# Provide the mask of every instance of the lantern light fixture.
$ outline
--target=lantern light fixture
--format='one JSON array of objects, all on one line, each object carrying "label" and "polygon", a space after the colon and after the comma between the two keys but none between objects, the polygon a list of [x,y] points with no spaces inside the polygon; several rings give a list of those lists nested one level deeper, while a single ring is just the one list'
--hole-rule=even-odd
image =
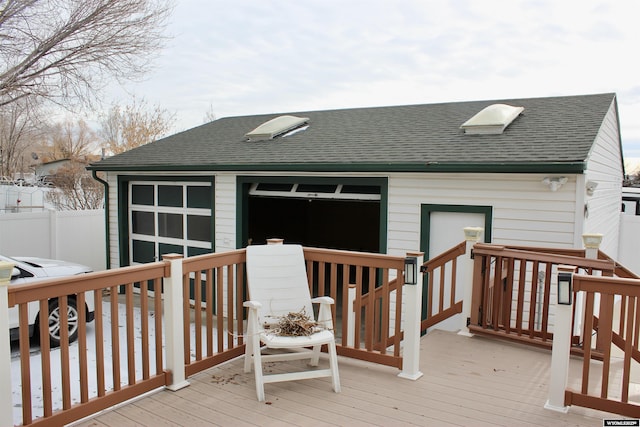
[{"label": "lantern light fixture", "polygon": [[405,260],[404,277],[405,275],[405,284],[412,285],[417,285],[417,257],[406,257]]},{"label": "lantern light fixture", "polygon": [[558,304],[563,305],[571,305],[573,297],[572,282],[572,274],[568,272],[559,272],[557,278],[557,298]]}]

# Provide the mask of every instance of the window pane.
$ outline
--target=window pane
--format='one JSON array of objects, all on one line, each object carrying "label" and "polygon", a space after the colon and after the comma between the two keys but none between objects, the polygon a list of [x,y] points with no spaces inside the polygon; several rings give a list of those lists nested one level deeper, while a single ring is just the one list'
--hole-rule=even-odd
[{"label": "window pane", "polygon": [[154,205],[154,189],[153,185],[132,185],[131,189],[132,195],[132,203],[142,205]]},{"label": "window pane", "polygon": [[191,240],[204,241],[208,242],[211,241],[211,217],[207,216],[187,215],[187,239]]},{"label": "window pane", "polygon": [[357,194],[380,194],[380,186],[360,185],[343,185],[342,193]]},{"label": "window pane", "polygon": [[160,206],[183,207],[183,186],[167,185],[159,185],[158,188],[158,205]]},{"label": "window pane", "polygon": [[211,209],[212,205],[212,190],[211,186],[187,186],[187,207],[192,208],[202,208]]},{"label": "window pane", "polygon": [[182,215],[178,214],[170,214],[158,212],[158,236],[165,237],[172,237],[176,239],[182,239]]},{"label": "window pane", "polygon": [[337,190],[337,185],[310,184],[299,184],[296,191],[299,192],[323,193],[333,193]]},{"label": "window pane", "polygon": [[150,242],[135,240],[132,241],[133,257],[133,262],[140,263],[147,263],[155,261],[155,246],[153,242]]},{"label": "window pane", "polygon": [[153,212],[132,211],[131,215],[132,219],[132,232],[138,234],[151,235],[155,235],[154,218]]},{"label": "window pane", "polygon": [[159,246],[159,251],[160,255],[168,254],[170,253],[174,253],[182,255],[184,255],[183,250],[183,246],[177,245],[160,243]]},{"label": "window pane", "polygon": [[162,237],[183,238],[183,215],[179,214],[158,213],[158,235]]},{"label": "window pane", "polygon": [[190,256],[202,255],[203,254],[211,253],[213,251],[210,249],[192,247],[188,247],[187,250],[187,255]]},{"label": "window pane", "polygon": [[293,184],[287,183],[259,183],[256,188],[256,190],[261,191],[278,191],[289,192],[293,188]]}]

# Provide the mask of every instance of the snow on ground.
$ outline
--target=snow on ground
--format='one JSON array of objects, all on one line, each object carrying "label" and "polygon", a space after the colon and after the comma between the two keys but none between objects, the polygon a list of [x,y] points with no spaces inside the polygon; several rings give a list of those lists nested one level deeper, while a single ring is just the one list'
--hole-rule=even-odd
[{"label": "snow on ground", "polygon": [[[42,389],[41,354],[39,348],[32,345],[30,360],[31,373],[32,418],[42,417],[44,411]],[[22,394],[20,363],[18,343],[14,342],[12,346],[11,360],[13,407],[13,414],[14,424],[22,424]],[[87,347],[89,398],[97,397],[96,353],[95,348],[95,321],[87,324]],[[60,348],[51,349],[51,377],[53,412],[62,408],[62,389],[60,357]],[[119,315],[120,379],[123,386],[128,384],[128,372],[126,348],[126,313],[124,304],[119,304]],[[105,314],[103,323],[104,335],[105,379],[105,385],[107,392],[113,388],[113,373],[109,361],[113,359],[112,349],[110,316]],[[71,372],[70,376],[71,396],[71,403],[75,404],[80,402],[79,355],[78,348],[78,341],[69,345]],[[134,307],[135,365],[135,372],[136,380],[142,379],[142,359],[141,342],[142,336],[140,307]],[[155,373],[155,333],[154,312],[149,312],[150,373]],[[103,313],[110,313],[110,302],[103,302]],[[191,336],[194,336],[195,324],[191,323]],[[195,346],[193,338],[192,341],[192,355],[195,350]],[[164,339],[163,342],[163,360],[166,360],[164,353]]]}]

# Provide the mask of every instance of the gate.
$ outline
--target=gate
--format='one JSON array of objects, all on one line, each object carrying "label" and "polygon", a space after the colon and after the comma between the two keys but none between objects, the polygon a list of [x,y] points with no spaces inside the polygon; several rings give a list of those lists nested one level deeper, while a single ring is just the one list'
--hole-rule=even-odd
[{"label": "gate", "polygon": [[[590,275],[613,276],[616,270],[615,262],[609,259],[586,259],[584,250],[506,246],[477,243],[473,248],[474,264],[473,291],[469,328],[471,332],[491,335],[549,348],[551,348],[553,335],[550,320],[550,298],[556,291],[555,283],[558,265],[568,265],[577,267],[579,272]],[[581,339],[578,335],[573,338],[575,344],[580,344]],[[574,326],[576,312],[574,306]]]}]

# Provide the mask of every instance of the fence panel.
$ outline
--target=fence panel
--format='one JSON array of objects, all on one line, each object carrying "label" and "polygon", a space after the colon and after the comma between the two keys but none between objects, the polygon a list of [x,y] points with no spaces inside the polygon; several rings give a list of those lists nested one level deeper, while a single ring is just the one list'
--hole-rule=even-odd
[{"label": "fence panel", "polygon": [[[9,307],[17,306],[20,320],[19,357],[11,368],[13,389],[23,391],[15,398],[14,408],[23,408],[13,417],[25,424],[59,425],[69,423],[162,386],[172,384],[164,357],[166,353],[163,317],[163,279],[171,277],[171,260],[9,287],[8,298]],[[401,342],[402,338],[402,288],[404,269],[404,257],[309,248],[304,248],[310,288],[315,296],[328,295],[335,299],[334,317],[338,338],[338,353],[349,357],[402,368]],[[243,250],[202,255],[182,260],[182,284],[185,376],[189,376],[244,353],[245,289],[245,254]],[[77,310],[77,315],[61,316],[61,344],[59,349],[50,348],[48,339],[50,303],[57,300],[56,308],[63,314],[74,308],[93,305],[93,310]],[[29,305],[35,301],[39,309],[40,344],[30,337]],[[78,325],[78,338],[73,344],[68,329],[71,324]],[[352,331],[357,340],[349,344],[347,331]],[[351,317],[349,307],[356,307]],[[350,324],[349,317],[356,319]]]},{"label": "fence panel", "polygon": [[[577,267],[582,272],[599,275],[613,275],[615,270],[615,262],[608,259],[584,259],[584,250],[519,247],[511,247],[480,243],[474,246],[474,287],[470,330],[549,348],[551,347],[553,334],[553,314],[550,309],[550,300],[556,289],[555,283],[558,265],[566,264]],[[578,344],[582,338],[576,335],[575,339]]]},{"label": "fence panel", "polygon": [[457,314],[462,312],[462,301],[456,301],[456,293],[459,286],[457,273],[458,269],[458,259],[466,253],[466,242],[464,241],[439,255],[424,263],[421,270],[426,274],[427,288],[423,295],[423,309],[421,326],[421,330],[425,331],[429,328]]},{"label": "fence panel", "polygon": [[69,211],[57,211],[49,210],[40,212],[12,213],[0,214],[0,254],[7,256],[31,256],[64,260],[89,266],[95,271],[103,271],[106,267],[105,218],[104,210]]},{"label": "fence panel", "polygon": [[[330,296],[335,300],[334,311],[338,354],[395,367],[402,368],[402,358],[400,352],[400,342],[402,338],[402,292],[397,290],[402,289],[404,270],[404,258],[385,255],[314,248],[304,248],[310,290],[313,296]],[[354,315],[350,317],[349,306],[354,307]],[[353,318],[353,325],[348,321]]]},{"label": "fence panel", "polygon": [[[584,355],[579,390],[567,389],[565,393],[565,405],[583,406],[640,419],[640,398],[637,393],[640,388],[640,280],[608,277],[598,277],[582,275],[573,275],[573,290],[584,297],[583,333],[584,341],[583,345]],[[598,357],[594,359],[594,352],[598,352]],[[597,331],[597,335],[592,337],[593,331]]]},{"label": "fence panel", "polygon": [[[183,297],[185,374],[188,376],[238,356],[244,354],[244,338],[243,340],[245,314],[242,304],[245,299],[245,266],[246,258],[244,249],[235,251],[194,256],[183,260]],[[188,295],[193,288],[193,299]]]},{"label": "fence panel", "polygon": [[[61,425],[72,422],[167,384],[163,364],[163,335],[161,293],[156,291],[152,298],[148,292],[148,285],[152,283],[155,289],[161,289],[166,266],[164,262],[150,264],[8,287],[9,307],[17,306],[19,314],[19,359],[12,361],[12,381],[14,390],[21,390],[21,394],[14,406],[22,409],[20,414],[14,414],[25,424]],[[51,348],[49,342],[50,318],[53,314],[60,319],[60,348]],[[34,327],[39,331],[39,340],[30,338],[30,311],[35,303],[40,311]],[[69,332],[71,324],[77,326],[77,339],[73,344]],[[134,286],[140,287],[140,294],[134,294]],[[141,342],[135,337],[139,334],[142,338]]]}]

